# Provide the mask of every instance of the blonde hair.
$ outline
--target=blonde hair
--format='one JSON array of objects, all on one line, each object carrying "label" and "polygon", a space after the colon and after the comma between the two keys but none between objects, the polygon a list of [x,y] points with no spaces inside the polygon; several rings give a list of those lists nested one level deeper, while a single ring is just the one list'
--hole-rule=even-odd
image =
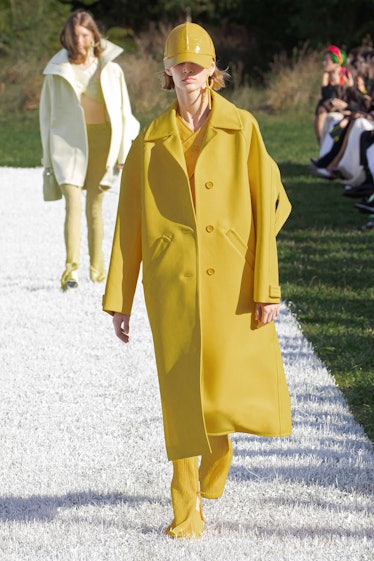
[{"label": "blonde hair", "polygon": [[67,19],[62,29],[59,37],[61,45],[67,50],[69,61],[75,63],[79,62],[83,55],[77,50],[75,29],[78,25],[84,27],[93,33],[93,52],[95,57],[99,57],[102,51],[101,42],[101,35],[92,15],[88,12],[84,10],[75,10]]},{"label": "blonde hair", "polygon": [[[228,81],[231,77],[227,70],[221,70],[216,67],[213,73],[209,78],[209,87],[217,91],[226,86],[226,81]],[[165,70],[164,70],[161,76],[162,86],[163,90],[175,90],[175,85],[172,76],[168,75]]]}]

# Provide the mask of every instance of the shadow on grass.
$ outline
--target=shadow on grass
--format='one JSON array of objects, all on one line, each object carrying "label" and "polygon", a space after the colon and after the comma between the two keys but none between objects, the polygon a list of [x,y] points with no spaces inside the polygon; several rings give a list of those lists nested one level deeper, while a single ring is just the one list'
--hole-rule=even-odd
[{"label": "shadow on grass", "polygon": [[85,492],[70,493],[60,496],[34,495],[26,498],[14,496],[5,497],[0,500],[0,519],[4,522],[19,522],[42,521],[48,522],[54,520],[59,509],[72,509],[84,506],[96,506],[100,508],[109,505],[116,506],[125,504],[129,504],[135,507],[140,504],[144,503],[163,502],[160,498],[155,499],[144,496],[129,496],[121,493],[105,494],[98,494],[89,491]]}]

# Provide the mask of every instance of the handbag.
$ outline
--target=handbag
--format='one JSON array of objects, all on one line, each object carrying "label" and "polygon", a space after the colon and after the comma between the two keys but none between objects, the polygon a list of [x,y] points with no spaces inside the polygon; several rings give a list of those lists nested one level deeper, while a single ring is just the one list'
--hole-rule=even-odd
[{"label": "handbag", "polygon": [[58,183],[57,182],[52,168],[44,168],[43,175],[43,197],[44,201],[54,201],[62,199],[62,193]]}]

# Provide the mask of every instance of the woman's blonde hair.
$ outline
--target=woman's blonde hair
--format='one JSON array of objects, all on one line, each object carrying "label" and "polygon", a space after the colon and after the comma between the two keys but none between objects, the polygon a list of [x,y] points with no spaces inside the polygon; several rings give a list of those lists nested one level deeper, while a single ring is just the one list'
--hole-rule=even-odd
[{"label": "woman's blonde hair", "polygon": [[69,61],[76,63],[81,61],[82,55],[77,49],[75,29],[78,25],[84,27],[93,33],[93,52],[95,57],[99,57],[102,51],[101,42],[101,35],[92,15],[88,12],[84,10],[75,10],[67,19],[62,29],[59,37],[61,45],[67,50]]},{"label": "woman's blonde hair", "polygon": [[[216,67],[213,73],[209,78],[209,87],[217,91],[226,86],[226,81],[230,80],[230,75],[227,70],[221,70]],[[162,85],[163,90],[171,90],[175,89],[174,79],[164,71],[163,72],[161,77]]]}]

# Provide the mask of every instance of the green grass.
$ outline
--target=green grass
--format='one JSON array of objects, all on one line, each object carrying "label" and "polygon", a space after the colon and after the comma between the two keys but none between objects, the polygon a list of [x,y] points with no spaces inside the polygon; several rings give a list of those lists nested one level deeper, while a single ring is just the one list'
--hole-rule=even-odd
[{"label": "green grass", "polygon": [[374,440],[374,261],[373,254],[374,230],[359,231],[360,227],[369,221],[369,216],[359,213],[354,206],[354,200],[342,196],[343,190],[341,183],[327,181],[313,177],[308,171],[309,157],[318,155],[318,149],[313,133],[311,116],[272,117],[258,116],[268,150],[280,166],[284,183],[293,206],[293,212],[279,238],[280,270],[283,297],[295,314],[305,335],[312,343],[318,355],[332,374],[343,393],[356,419],[364,428],[369,437]]},{"label": "green grass", "polygon": [[[373,254],[374,230],[361,231],[357,229],[369,220],[369,216],[358,213],[354,206],[354,201],[342,196],[343,189],[340,183],[325,181],[314,177],[308,172],[309,158],[318,154],[318,148],[313,134],[312,111],[305,114],[274,116],[256,114],[269,152],[280,166],[284,183],[293,206],[293,213],[279,236],[280,271],[283,297],[296,316],[306,337],[310,340],[318,355],[330,371],[344,395],[356,419],[364,428],[369,437],[374,442],[374,346],[373,342],[374,324],[374,263]],[[41,151],[38,127],[37,112],[12,116],[11,125],[4,119],[0,126],[0,166],[40,166]]]},{"label": "green grass", "polygon": [[12,167],[34,167],[41,166],[42,151],[39,130],[38,111],[29,111],[27,112],[14,113],[3,118],[0,122],[0,165]]}]

